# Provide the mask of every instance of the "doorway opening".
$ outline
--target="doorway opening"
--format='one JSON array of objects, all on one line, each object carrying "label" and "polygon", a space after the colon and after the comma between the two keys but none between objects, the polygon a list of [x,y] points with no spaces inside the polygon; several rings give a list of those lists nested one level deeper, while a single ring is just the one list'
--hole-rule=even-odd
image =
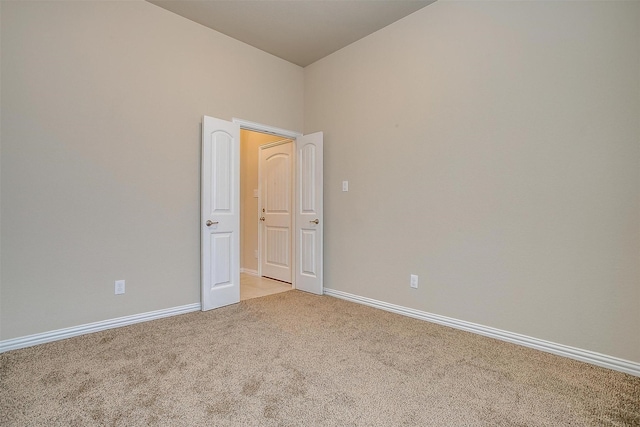
[{"label": "doorway opening", "polygon": [[292,289],[292,247],[293,164],[293,138],[241,128],[240,135],[240,299],[244,300],[286,291]]},{"label": "doorway opening", "polygon": [[323,135],[321,131],[306,135],[236,119],[231,122],[204,115],[202,126],[201,211],[201,298],[203,311],[238,303],[240,299],[241,250],[240,165],[241,129],[276,135],[292,140],[292,166],[294,177],[292,199],[292,216],[291,245],[292,287],[298,290],[323,295],[323,175]]}]

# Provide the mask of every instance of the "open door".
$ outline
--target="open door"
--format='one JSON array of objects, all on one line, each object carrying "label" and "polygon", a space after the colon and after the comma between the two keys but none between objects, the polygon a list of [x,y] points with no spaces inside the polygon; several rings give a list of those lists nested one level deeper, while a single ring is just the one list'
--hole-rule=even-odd
[{"label": "open door", "polygon": [[297,154],[296,163],[296,214],[295,218],[296,240],[296,248],[295,289],[310,292],[319,295],[323,294],[323,140],[323,132],[296,137]]},{"label": "open door", "polygon": [[240,126],[235,123],[204,116],[203,120],[201,188],[201,242],[202,270],[201,275],[202,285],[202,311],[240,302],[240,243],[239,234],[240,230],[239,187],[240,152]]}]

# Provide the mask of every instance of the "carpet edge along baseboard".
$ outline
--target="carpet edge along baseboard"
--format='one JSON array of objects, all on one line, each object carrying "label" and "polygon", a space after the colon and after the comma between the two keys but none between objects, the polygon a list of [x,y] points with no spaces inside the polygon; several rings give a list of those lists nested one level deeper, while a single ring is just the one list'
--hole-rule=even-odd
[{"label": "carpet edge along baseboard", "polygon": [[530,348],[588,363],[640,377],[640,363],[635,362],[587,350],[577,348],[515,333],[465,321],[401,306],[328,288],[324,288],[324,294],[330,296],[361,304],[406,316],[493,338]]},{"label": "carpet edge along baseboard", "polygon": [[21,337],[10,339],[0,341],[0,353],[55,341],[95,332],[106,330],[134,324],[192,312],[201,310],[201,303],[191,304],[132,315],[65,328]]},{"label": "carpet edge along baseboard", "polygon": [[[332,289],[324,288],[324,294],[330,296],[406,316],[466,331],[569,358],[640,377],[640,363],[622,359],[612,356],[547,341],[503,330],[401,306]],[[0,341],[0,353],[55,341],[95,332],[192,312],[201,310],[200,302],[186,305],[159,310],[107,320]]]}]

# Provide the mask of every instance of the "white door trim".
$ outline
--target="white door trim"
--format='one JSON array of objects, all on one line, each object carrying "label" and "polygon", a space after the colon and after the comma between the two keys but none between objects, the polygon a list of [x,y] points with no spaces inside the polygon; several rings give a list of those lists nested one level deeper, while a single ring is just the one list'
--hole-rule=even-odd
[{"label": "white door trim", "polygon": [[237,118],[233,118],[232,121],[233,123],[237,123],[241,129],[271,134],[288,138],[292,138],[294,139],[303,135],[302,133],[297,132],[283,129],[271,126],[245,120]]}]

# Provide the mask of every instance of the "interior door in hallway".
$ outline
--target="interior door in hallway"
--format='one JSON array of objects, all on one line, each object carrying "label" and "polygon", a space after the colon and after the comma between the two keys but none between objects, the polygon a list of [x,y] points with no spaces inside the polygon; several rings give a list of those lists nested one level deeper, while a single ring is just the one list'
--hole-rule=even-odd
[{"label": "interior door in hallway", "polygon": [[260,236],[260,261],[261,275],[267,277],[290,283],[292,282],[292,195],[292,148],[293,144],[290,139],[260,147],[259,166],[259,187],[260,195],[259,206]]}]

